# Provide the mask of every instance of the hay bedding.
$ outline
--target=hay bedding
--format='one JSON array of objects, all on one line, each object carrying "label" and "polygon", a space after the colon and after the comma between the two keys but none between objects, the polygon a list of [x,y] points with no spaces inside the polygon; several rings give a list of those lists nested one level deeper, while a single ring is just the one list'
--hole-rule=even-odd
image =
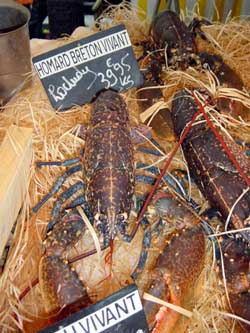
[{"label": "hay bedding", "polygon": [[[38,275],[38,263],[42,253],[42,241],[54,198],[47,203],[36,215],[29,217],[29,211],[50,188],[58,175],[63,172],[63,168],[44,168],[40,170],[35,167],[35,160],[61,160],[78,155],[82,146],[83,142],[73,134],[80,124],[88,122],[90,104],[82,107],[77,106],[66,112],[62,113],[53,110],[37,77],[34,74],[32,86],[14,97],[0,115],[0,139],[2,139],[8,127],[12,124],[33,128],[34,132],[33,137],[34,156],[32,165],[29,189],[22,209],[19,216],[14,238],[4,271],[0,277],[0,328],[1,332],[15,332],[19,331],[30,332],[37,330],[48,318],[40,294],[39,284],[32,288],[20,302],[19,297]],[[165,104],[171,107],[171,101],[176,90],[184,86],[202,86],[207,88],[214,97],[225,94],[241,101],[249,106],[250,73],[249,69],[250,57],[250,23],[232,21],[225,24],[219,24],[203,28],[211,43],[205,45],[209,50],[222,56],[227,63],[239,74],[244,82],[245,92],[240,92],[215,86],[214,78],[207,74],[202,75],[190,67],[186,72],[168,70],[165,74],[164,79],[165,85],[163,91]],[[212,245],[208,241],[206,262],[200,286],[196,305],[186,332],[236,332],[234,319],[230,318],[224,286],[219,281],[215,272],[216,265]],[[96,255],[83,262],[78,262],[75,267],[84,281],[91,281],[88,287],[93,301],[99,299],[119,289],[131,281],[128,272],[124,272],[118,262],[127,261],[131,271],[135,268],[137,258],[141,249],[142,230],[140,230],[129,251],[133,250],[132,255],[128,257],[126,245],[121,246],[121,251],[115,251],[114,263],[116,272],[119,272],[110,285],[106,280],[102,283],[98,282],[105,274],[106,268],[102,257]],[[32,54],[36,55],[93,33],[99,29],[105,29],[112,25],[119,23],[125,23],[134,45],[144,39],[148,28],[148,22],[139,20],[137,9],[130,10],[126,4],[113,10],[105,15],[106,19],[91,31],[85,28],[78,28],[71,37],[54,41],[32,40]],[[214,117],[225,126],[226,130],[234,136],[244,139],[250,139],[249,118],[246,112],[244,118],[234,119],[229,115],[219,115],[215,112]],[[127,103],[130,111],[131,125],[139,124],[139,112],[136,100],[136,90],[122,93]],[[87,233],[82,242],[67,255],[70,257],[94,247],[92,237]],[[185,164],[179,151],[170,167],[173,168],[177,166],[185,169]],[[162,165],[155,159],[146,157],[136,152],[136,159],[151,164]],[[192,195],[202,204],[206,204],[197,190],[192,188]],[[175,143],[165,140],[160,143],[170,152]],[[70,178],[66,183],[64,188],[80,179],[80,174]],[[137,185],[136,193],[144,193],[149,188]],[[133,46],[137,56],[141,51],[141,46]],[[217,231],[223,231],[222,226],[216,222],[215,227]],[[100,266],[94,269],[91,263],[100,261]],[[204,48],[204,42],[200,42],[200,48]],[[161,160],[165,160],[169,156],[164,155]],[[100,292],[105,289],[106,295]],[[131,220],[136,220],[134,214]],[[153,112],[157,111],[156,107]]]}]

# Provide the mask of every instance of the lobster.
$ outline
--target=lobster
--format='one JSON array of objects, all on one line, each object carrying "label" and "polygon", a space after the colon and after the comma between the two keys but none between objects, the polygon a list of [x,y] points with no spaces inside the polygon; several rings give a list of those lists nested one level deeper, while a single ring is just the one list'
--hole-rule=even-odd
[{"label": "lobster", "polygon": [[[72,248],[83,236],[86,230],[85,223],[76,208],[81,205],[90,222],[96,227],[103,239],[103,248],[109,247],[115,238],[121,238],[129,242],[130,238],[126,231],[128,215],[131,209],[135,178],[134,169],[133,149],[132,144],[133,132],[130,132],[129,122],[126,104],[118,93],[111,91],[105,91],[98,96],[92,107],[89,125],[85,134],[83,130],[81,134],[85,139],[85,150],[81,160],[74,158],[61,162],[37,162],[38,167],[46,165],[61,165],[69,167],[55,182],[50,191],[32,210],[34,214],[44,205],[47,200],[57,193],[67,178],[82,170],[85,184],[81,181],[74,184],[59,195],[52,209],[50,222],[48,223],[44,245],[45,252],[40,262],[39,269],[39,279],[46,309],[49,312],[56,311],[66,304],[77,302],[77,295],[88,304],[89,300],[83,283],[77,278],[77,274],[71,270],[70,265],[64,259],[66,252]],[[150,184],[155,181],[154,177],[145,176],[138,174],[135,179]],[[139,147],[138,150],[157,156],[161,156],[160,152],[144,147]],[[155,167],[150,168],[154,175],[159,175],[159,170]],[[53,266],[55,266],[57,278],[50,274]],[[145,168],[145,164],[140,163],[137,168]],[[80,195],[74,196],[80,191]],[[63,290],[57,285],[63,286]],[[73,196],[73,201],[69,201]]]},{"label": "lobster", "polygon": [[[108,246],[111,240],[115,238],[118,233],[124,235],[126,231],[127,220],[131,207],[134,183],[134,168],[132,144],[128,122],[128,114],[125,102],[119,94],[113,91],[106,91],[100,94],[93,105],[86,137],[85,150],[82,160],[83,166],[83,173],[86,180],[85,194],[88,206],[97,228],[104,238],[104,247]],[[83,235],[85,231],[85,223],[78,212],[66,213],[63,217],[59,200],[52,212],[54,216],[49,224],[48,230],[44,243],[45,253],[41,260],[39,267],[39,280],[47,309],[58,309],[65,305],[82,301],[84,305],[90,303],[85,288],[74,272],[63,258],[63,255],[67,249],[74,246]],[[64,198],[72,196],[74,190],[70,189],[64,192]],[[84,201],[76,200],[71,205],[72,209]],[[42,204],[38,204],[33,211],[37,211]],[[58,288],[58,280],[63,288]]]},{"label": "lobster", "polygon": [[185,70],[189,64],[191,64],[196,58],[196,47],[193,38],[193,36],[184,22],[180,20],[177,14],[169,10],[166,10],[158,14],[153,21],[150,29],[149,38],[152,44],[154,49],[166,49],[168,65],[176,67]]},{"label": "lobster", "polygon": [[[185,70],[190,66],[194,66],[201,71],[208,70],[212,71],[216,76],[220,85],[226,87],[242,90],[244,85],[243,82],[237,73],[226,64],[220,56],[206,52],[198,53],[197,46],[194,37],[196,34],[198,22],[196,18],[194,26],[190,23],[190,28],[181,20],[177,14],[169,10],[166,10],[158,14],[153,21],[149,33],[149,40],[143,43],[145,49],[147,49],[152,52],[149,58],[148,70],[146,70],[146,78],[152,79],[158,83],[161,81],[160,76],[162,69],[157,63],[161,64],[161,66],[167,62],[168,66],[177,69]],[[239,102],[224,98],[220,98],[218,101],[218,106],[221,111],[229,112],[237,116],[241,114],[244,110],[243,105]],[[208,25],[212,24],[205,20],[201,20],[200,23]],[[205,35],[202,33],[202,38],[205,39]],[[165,59],[165,54],[167,55],[167,59]],[[194,29],[194,33],[190,31]]]},{"label": "lobster", "polygon": [[162,83],[161,76],[163,66],[167,63],[167,65],[175,69],[180,69],[185,70],[188,66],[200,63],[199,58],[197,55],[197,49],[194,40],[193,35],[184,22],[180,20],[177,14],[169,10],[165,10],[156,15],[151,25],[149,32],[149,36],[147,41],[142,42],[143,50],[143,54],[139,60],[144,58],[149,51],[149,55],[147,63],[147,68],[145,71],[145,77],[158,83]]},{"label": "lobster", "polygon": [[[219,134],[215,135],[216,130],[204,120],[205,114],[201,114],[199,119],[201,122],[193,125],[182,142],[182,149],[190,170],[191,175],[195,180],[200,190],[205,197],[220,213],[225,222],[230,218],[230,224],[237,229],[246,228],[250,226],[249,220],[250,208],[250,194],[248,190],[249,184],[248,176],[249,164],[244,155],[235,144]],[[192,93],[185,89],[182,89],[175,94],[172,106],[172,116],[175,134],[180,137],[184,129],[201,110],[202,105],[197,100]],[[250,241],[250,230],[238,231],[246,241]],[[227,142],[233,148],[233,154],[227,147]],[[219,142],[218,138],[221,138]]]}]

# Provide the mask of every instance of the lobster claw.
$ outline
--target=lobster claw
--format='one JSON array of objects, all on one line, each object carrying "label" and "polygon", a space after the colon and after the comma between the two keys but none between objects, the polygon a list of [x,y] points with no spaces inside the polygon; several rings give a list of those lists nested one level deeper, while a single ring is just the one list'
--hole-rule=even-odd
[{"label": "lobster claw", "polygon": [[[205,250],[205,237],[202,230],[202,227],[199,225],[194,227],[190,227],[181,230],[172,235],[170,240],[165,247],[157,259],[146,287],[147,292],[156,297],[189,310],[193,309],[194,291],[194,287],[196,282],[199,277],[204,266]],[[149,325],[154,325],[153,333],[164,332],[180,332],[182,327],[186,327],[187,323],[182,315],[173,310],[157,305],[149,301],[144,301],[144,308]]]},{"label": "lobster claw", "polygon": [[40,262],[39,271],[39,279],[45,307],[47,312],[52,313],[58,311],[67,305],[67,314],[74,313],[77,307],[84,307],[91,303],[86,291],[85,287],[79,279],[77,274],[69,265],[67,261],[55,256],[43,256]]}]

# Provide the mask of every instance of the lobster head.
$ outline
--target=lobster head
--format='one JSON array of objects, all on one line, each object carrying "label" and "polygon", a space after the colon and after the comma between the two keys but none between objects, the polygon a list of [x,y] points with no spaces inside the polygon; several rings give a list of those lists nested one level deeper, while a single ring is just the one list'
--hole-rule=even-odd
[{"label": "lobster head", "polygon": [[122,213],[118,213],[116,212],[114,207],[111,207],[107,209],[106,214],[104,213],[97,213],[94,217],[97,229],[104,235],[104,243],[108,242],[111,240],[109,239],[114,239],[119,233],[123,235],[126,231],[126,228],[128,224],[127,219],[128,221],[128,215],[126,212]]}]

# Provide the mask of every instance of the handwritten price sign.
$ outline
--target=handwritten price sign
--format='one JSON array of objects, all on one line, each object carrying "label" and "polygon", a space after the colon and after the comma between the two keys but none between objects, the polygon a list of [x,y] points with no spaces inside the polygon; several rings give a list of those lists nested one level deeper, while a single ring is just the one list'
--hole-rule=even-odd
[{"label": "handwritten price sign", "polygon": [[65,110],[75,105],[81,105],[85,103],[89,103],[98,92],[102,90],[111,88],[117,91],[126,90],[143,83],[143,79],[138,67],[127,30],[122,24],[115,27],[56,49],[33,58],[33,63],[36,71],[46,91],[52,105],[56,109]]}]

